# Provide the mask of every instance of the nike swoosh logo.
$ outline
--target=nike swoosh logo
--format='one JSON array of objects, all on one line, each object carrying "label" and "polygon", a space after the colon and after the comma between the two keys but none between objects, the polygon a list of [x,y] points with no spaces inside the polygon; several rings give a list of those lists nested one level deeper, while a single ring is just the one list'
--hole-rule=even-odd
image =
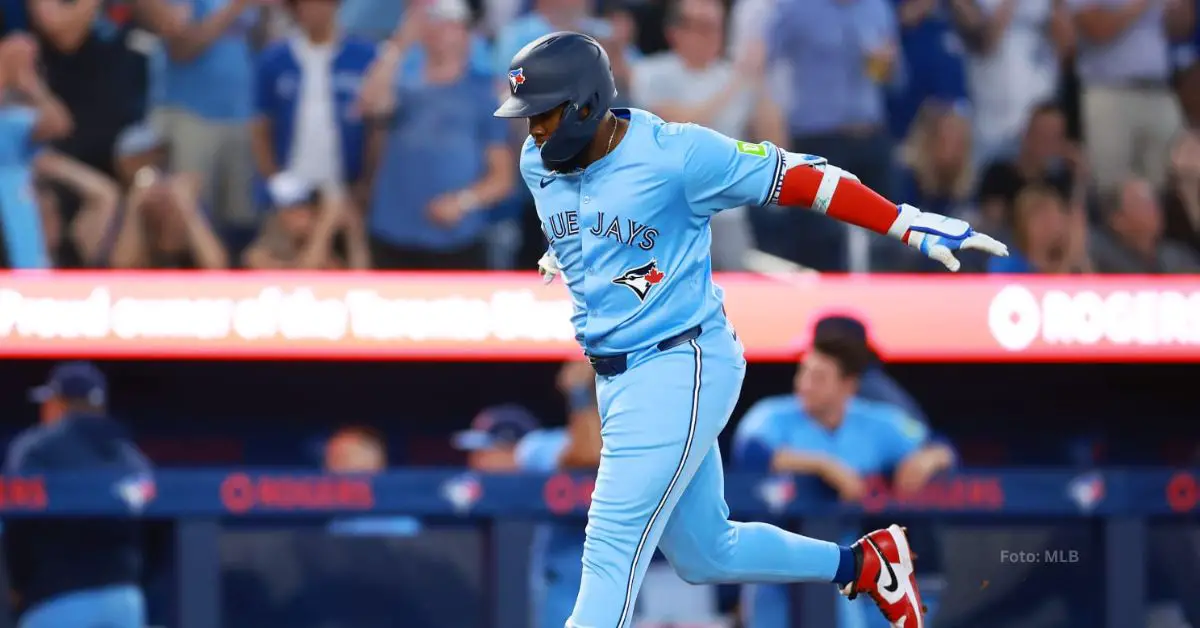
[{"label": "nike swoosh logo", "polygon": [[882,584],[882,588],[889,593],[895,593],[898,589],[899,584],[898,579],[889,561],[876,544],[868,538],[868,541],[879,557],[889,580],[886,584]]},{"label": "nike swoosh logo", "polygon": [[554,180],[554,177],[547,178],[542,178],[540,181],[540,187],[544,189],[546,187]]}]

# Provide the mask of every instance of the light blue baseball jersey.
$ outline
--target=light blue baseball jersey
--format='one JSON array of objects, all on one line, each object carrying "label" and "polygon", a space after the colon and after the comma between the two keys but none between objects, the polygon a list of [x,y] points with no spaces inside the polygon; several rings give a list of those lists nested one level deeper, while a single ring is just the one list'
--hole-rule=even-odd
[{"label": "light blue baseball jersey", "polygon": [[804,411],[798,398],[793,393],[765,398],[752,406],[739,424],[734,437],[734,460],[740,467],[768,471],[771,457],[779,448],[831,455],[863,475],[887,472],[925,443],[929,436],[928,427],[912,418],[897,406],[855,398],[848,403],[842,425],[832,431],[820,424]]},{"label": "light blue baseball jersey", "polygon": [[[738,426],[734,438],[733,461],[737,468],[767,472],[774,453],[784,449],[831,456],[864,475],[889,472],[905,458],[923,446],[929,439],[928,428],[897,406],[854,398],[847,405],[842,425],[831,431],[806,414],[795,394],[787,394],[765,398],[751,407]],[[754,585],[748,594],[748,628],[786,628],[789,624],[790,605],[786,588],[779,585]],[[838,628],[872,628],[888,624],[864,597],[854,603],[839,597]],[[858,531],[847,530],[842,542],[850,543],[857,537]]]},{"label": "light blue baseball jersey", "polygon": [[578,340],[587,352],[599,355],[634,352],[646,348],[722,314],[723,291],[712,282],[710,218],[719,211],[738,206],[767,204],[776,201],[784,170],[784,153],[769,143],[755,144],[734,140],[705,127],[689,124],[667,123],[651,113],[636,109],[614,109],[615,114],[630,121],[626,135],[611,153],[582,170],[567,174],[548,172],[531,137],[525,143],[521,157],[521,173],[534,198],[543,231],[557,257],[574,305],[572,320]]},{"label": "light blue baseball jersey", "polygon": [[[540,524],[536,530],[532,546],[531,585],[534,594],[533,625],[537,628],[561,628],[569,617],[578,593],[582,571],[582,559],[585,536],[584,522]],[[552,472],[558,469],[560,456],[569,442],[566,430],[559,428],[535,430],[525,435],[514,450],[518,467],[523,470],[537,472]]]}]

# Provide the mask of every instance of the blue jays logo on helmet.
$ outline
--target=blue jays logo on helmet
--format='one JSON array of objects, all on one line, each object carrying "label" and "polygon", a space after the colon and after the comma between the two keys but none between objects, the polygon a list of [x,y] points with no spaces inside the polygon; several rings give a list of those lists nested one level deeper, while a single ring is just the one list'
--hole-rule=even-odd
[{"label": "blue jays logo on helmet", "polygon": [[622,285],[628,288],[637,296],[640,301],[644,301],[651,289],[665,279],[665,274],[658,269],[656,260],[652,260],[646,264],[627,270],[612,280],[613,284]]},{"label": "blue jays logo on helmet", "polygon": [[523,67],[519,67],[508,72],[508,77],[513,93],[517,92],[519,87],[525,82]]}]

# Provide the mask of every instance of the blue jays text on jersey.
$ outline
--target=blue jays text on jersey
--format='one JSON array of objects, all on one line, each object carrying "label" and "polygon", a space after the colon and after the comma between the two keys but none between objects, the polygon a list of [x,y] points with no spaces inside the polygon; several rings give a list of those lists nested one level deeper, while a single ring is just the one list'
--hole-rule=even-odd
[{"label": "blue jays text on jersey", "polygon": [[[659,236],[659,230],[646,224],[614,214],[607,215],[603,210],[596,215],[594,224],[586,230],[593,236],[613,239],[620,243],[646,251],[653,249]],[[543,232],[550,244],[567,237],[576,236],[580,234],[579,213],[573,209],[551,215],[541,223]]]},{"label": "blue jays text on jersey", "polygon": [[667,123],[647,111],[617,108],[613,113],[629,122],[625,135],[609,154],[580,171],[560,174],[546,170],[532,138],[526,141],[521,158],[521,173],[534,198],[543,231],[559,263],[574,306],[572,320],[578,340],[590,354],[627,353],[647,348],[666,338],[722,317],[723,291],[712,282],[710,216],[729,207],[768,204],[777,200],[785,167],[785,154],[772,145],[737,141],[698,125]]}]

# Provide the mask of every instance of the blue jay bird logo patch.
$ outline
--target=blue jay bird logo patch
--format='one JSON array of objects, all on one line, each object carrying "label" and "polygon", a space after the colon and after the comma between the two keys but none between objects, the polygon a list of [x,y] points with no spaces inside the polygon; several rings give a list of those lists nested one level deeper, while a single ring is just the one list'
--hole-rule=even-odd
[{"label": "blue jay bird logo patch", "polygon": [[651,260],[649,263],[627,270],[612,280],[613,284],[622,285],[628,288],[638,297],[639,301],[644,301],[651,289],[665,279],[665,274],[658,269],[656,260]]},{"label": "blue jay bird logo patch", "polygon": [[509,71],[508,77],[513,93],[517,92],[519,87],[525,82],[525,77],[523,72],[523,68],[517,68]]}]

